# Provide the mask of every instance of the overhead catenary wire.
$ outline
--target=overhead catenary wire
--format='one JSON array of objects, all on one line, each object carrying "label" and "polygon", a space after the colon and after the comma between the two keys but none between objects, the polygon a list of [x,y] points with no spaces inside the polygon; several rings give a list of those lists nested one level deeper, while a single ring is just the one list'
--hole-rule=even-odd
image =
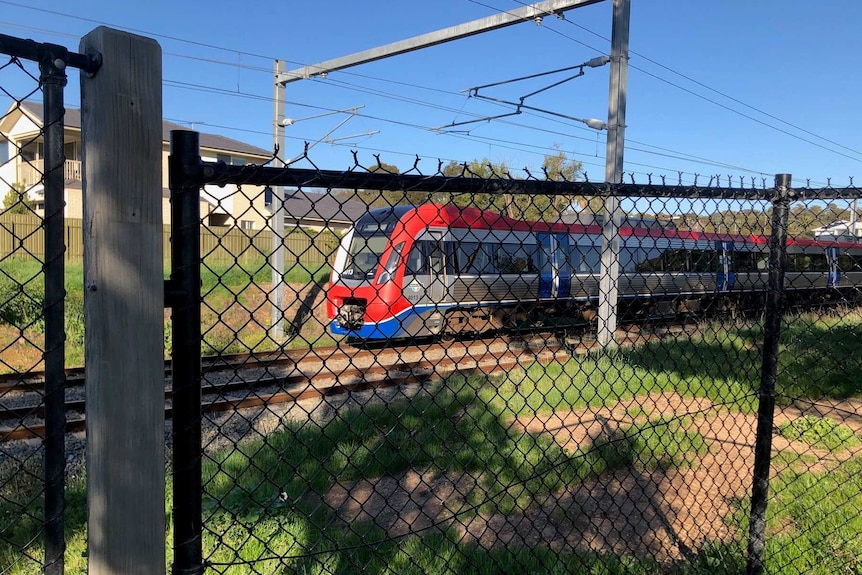
[{"label": "overhead catenary wire", "polygon": [[[637,56],[667,71],[740,105],[811,136],[858,155],[862,156],[861,152],[782,119],[775,115],[746,103],[739,99],[725,93],[656,61],[630,48],[629,53]],[[769,128],[799,140],[852,160],[862,162],[862,158],[850,156],[827,147],[782,129],[686,88],[650,72],[636,65],[629,62],[629,68],[638,71],[705,101]],[[610,39],[568,19],[562,18],[563,21],[587,32],[609,43]],[[561,35],[582,45],[602,53],[602,51],[579,40],[574,39],[550,27],[542,26],[547,30]],[[472,3],[495,10],[506,11],[475,0],[466,0]],[[512,0],[524,6],[529,5],[521,0]]]},{"label": "overhead catenary wire", "polygon": [[[655,60],[637,51],[630,49],[630,53],[690,82],[742,106],[793,128],[797,130],[854,153],[862,156],[862,152],[820,135],[781,118],[762,109],[747,103],[731,95],[710,86],[696,79]],[[610,39],[572,20],[565,19],[565,22],[599,38],[610,43]],[[512,0],[524,6],[528,5],[522,0]],[[638,71],[646,72],[640,68],[634,67]]]},{"label": "overhead catenary wire", "polygon": [[[269,74],[272,71],[268,68],[255,66],[251,66],[241,63],[242,57],[244,55],[261,58],[272,59],[271,57],[251,52],[229,48],[213,44],[191,40],[174,36],[156,33],[127,27],[119,26],[106,22],[95,19],[83,17],[58,11],[34,7],[6,0],[0,0],[0,4],[4,4],[70,18],[74,18],[83,21],[116,27],[129,30],[133,32],[145,34],[160,38],[170,39],[170,40],[227,52],[238,55],[238,62],[228,62],[214,59],[171,53],[166,54],[182,58],[186,58],[228,66],[233,66],[243,69],[247,69],[256,72]],[[545,26],[543,27],[569,40],[595,50],[596,48],[571,36],[549,27]],[[446,93],[446,91],[403,82],[377,78],[380,81],[387,81],[399,85],[403,85],[421,89],[432,90],[438,92]],[[341,71],[345,74],[372,79],[374,77],[353,72]],[[498,9],[478,1],[474,0],[467,0],[477,4],[496,10]],[[643,146],[654,147],[650,144],[642,143]],[[303,65],[299,62],[289,61],[294,64]],[[748,170],[757,173],[761,173],[757,170]],[[828,148],[824,147],[827,151],[834,152]],[[668,68],[671,72],[678,73]],[[645,153],[653,153],[646,150]],[[716,163],[722,163],[717,161],[712,161]],[[573,126],[580,129],[580,126]],[[598,37],[602,36],[594,33]]]}]

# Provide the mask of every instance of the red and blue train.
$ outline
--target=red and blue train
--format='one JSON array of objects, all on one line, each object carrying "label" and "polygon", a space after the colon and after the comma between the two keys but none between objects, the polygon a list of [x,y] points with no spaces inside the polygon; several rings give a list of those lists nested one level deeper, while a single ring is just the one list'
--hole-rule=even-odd
[{"label": "red and blue train", "polygon": [[[446,336],[522,327],[549,318],[583,324],[594,317],[598,306],[601,247],[601,227],[592,225],[518,221],[491,211],[447,205],[426,204],[370,210],[346,233],[335,255],[326,301],[331,333],[369,341],[430,336]],[[723,308],[759,304],[767,287],[768,237],[705,233],[662,227],[620,227],[618,297],[622,317],[645,317],[694,311],[717,305]],[[862,243],[789,239],[785,285],[789,297],[798,301],[858,298],[858,287],[862,285]]]}]

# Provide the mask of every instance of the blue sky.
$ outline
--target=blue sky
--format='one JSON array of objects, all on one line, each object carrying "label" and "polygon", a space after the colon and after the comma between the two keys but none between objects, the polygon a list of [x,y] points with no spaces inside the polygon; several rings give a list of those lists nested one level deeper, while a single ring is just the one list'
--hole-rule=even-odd
[{"label": "blue sky", "polygon": [[[858,72],[858,28],[862,21],[862,1],[750,0],[632,0],[625,168],[639,182],[664,174],[689,182],[699,173],[702,183],[715,174],[771,182],[773,173],[791,172],[797,185],[810,178],[812,185],[862,183],[862,112],[858,103],[862,77]],[[435,171],[437,161],[487,159],[516,168],[538,168],[544,155],[560,150],[580,162],[592,181],[604,178],[605,134],[574,122],[533,113],[460,127],[470,133],[453,133],[432,128],[506,112],[506,108],[465,96],[467,88],[579,64],[610,50],[611,1],[569,11],[565,19],[545,18],[541,25],[530,22],[286,86],[287,115],[300,120],[288,128],[287,158],[300,154],[304,142],[315,144],[309,155],[320,168],[341,169],[351,165],[354,151],[364,166],[380,160],[407,170],[419,155],[421,172]],[[0,1],[0,33],[78,48],[78,39],[99,24],[132,30],[159,40],[164,54],[164,118],[271,149],[273,58],[288,60],[288,70],[523,6],[520,0],[492,0],[273,2],[193,2],[81,0],[73,4],[51,0]],[[531,105],[574,117],[607,119],[608,66],[527,100]],[[566,76],[562,75],[511,84],[483,91],[490,96],[511,101]],[[320,140],[347,116],[339,114],[304,120],[326,111],[364,106],[330,136],[335,143]],[[80,105],[74,77],[66,101],[72,106]]]}]

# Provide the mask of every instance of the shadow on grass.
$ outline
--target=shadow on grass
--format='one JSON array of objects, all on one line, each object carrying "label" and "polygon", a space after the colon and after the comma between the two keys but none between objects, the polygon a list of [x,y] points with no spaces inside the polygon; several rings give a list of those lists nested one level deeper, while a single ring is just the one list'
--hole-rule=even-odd
[{"label": "shadow on grass", "polygon": [[862,395],[862,322],[847,322],[831,316],[814,319],[804,316],[782,325],[779,377],[777,384],[778,393],[790,399],[798,398],[811,399],[845,399]]},{"label": "shadow on grass", "polygon": [[301,301],[298,309],[293,319],[289,321],[288,327],[286,331],[286,336],[290,340],[300,337],[302,329],[308,320],[313,317],[315,307],[314,302],[325,288],[329,280],[329,273],[325,271],[313,277],[308,291]]},{"label": "shadow on grass", "polygon": [[[214,456],[205,467],[205,555],[217,572],[242,573],[249,561],[264,573],[280,569],[304,573],[498,573],[519,572],[564,573],[664,573],[668,565],[649,557],[624,552],[626,531],[602,533],[593,548],[582,536],[591,530],[598,533],[585,511],[589,506],[589,494],[569,492],[588,478],[646,460],[643,450],[656,448],[631,437],[596,438],[594,446],[576,454],[567,453],[546,434],[530,435],[514,429],[497,403],[480,399],[478,389],[494,383],[478,378],[453,378],[421,395],[334,409],[325,422],[286,423],[284,429],[265,438],[243,443]],[[685,560],[675,566],[678,573],[698,573],[705,564],[717,564],[723,572],[739,572],[739,552],[734,546],[701,544],[698,549],[684,549]],[[642,490],[653,521],[628,535],[650,539],[677,538],[658,488]],[[674,465],[674,459],[658,457],[656,466]],[[649,476],[635,473],[635,481],[650,482]]]},{"label": "shadow on grass", "polygon": [[[627,363],[641,367],[651,373],[675,373],[687,389],[677,390],[706,396],[715,401],[726,401],[754,393],[759,389],[762,365],[763,330],[759,324],[749,323],[738,327],[729,324],[726,328],[714,323],[699,339],[673,338],[649,343],[623,355]],[[807,314],[786,318],[781,327],[777,392],[786,401],[798,398],[811,399],[845,399],[862,395],[862,321]]]}]

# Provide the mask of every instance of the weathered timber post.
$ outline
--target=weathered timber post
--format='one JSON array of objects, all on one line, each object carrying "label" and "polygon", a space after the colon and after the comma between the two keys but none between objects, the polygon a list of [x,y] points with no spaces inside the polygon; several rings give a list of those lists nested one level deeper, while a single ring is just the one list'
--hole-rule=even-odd
[{"label": "weathered timber post", "polygon": [[92,575],[152,574],[165,572],[164,315],[162,192],[162,75],[160,46],[154,40],[99,26],[81,40],[81,53],[101,52],[103,65],[95,77],[81,77],[83,165],[86,401],[87,418],[88,572]]}]

